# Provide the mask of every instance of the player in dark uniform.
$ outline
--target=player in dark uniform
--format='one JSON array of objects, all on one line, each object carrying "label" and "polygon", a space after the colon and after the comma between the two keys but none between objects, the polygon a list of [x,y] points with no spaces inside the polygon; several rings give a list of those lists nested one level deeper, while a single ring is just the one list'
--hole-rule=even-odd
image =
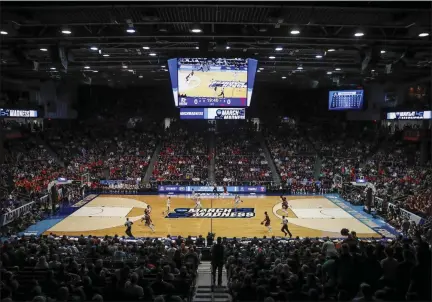
[{"label": "player in dark uniform", "polygon": [[282,200],[282,208],[286,213],[287,211],[287,210],[289,206],[288,202],[286,198],[287,197],[281,196],[280,195],[280,199]]},{"label": "player in dark uniform", "polygon": [[217,185],[218,184],[214,183],[213,193],[218,195],[219,197],[220,195],[220,194],[217,190]]},{"label": "player in dark uniform", "polygon": [[225,97],[224,93],[224,89],[222,86],[222,90],[221,93],[217,96],[224,98]]},{"label": "player in dark uniform", "polygon": [[191,76],[192,78],[194,75],[194,71],[191,71],[191,73],[187,75],[186,80],[188,83]]},{"label": "player in dark uniform", "polygon": [[223,186],[223,190],[224,194],[228,194],[227,189],[227,187],[225,183]]},{"label": "player in dark uniform", "polygon": [[146,214],[143,218],[143,219],[145,222],[145,226],[149,227],[152,231],[153,232],[155,232],[153,223],[152,222],[151,218],[149,214]]},{"label": "player in dark uniform", "polygon": [[263,225],[268,228],[268,231],[271,232],[272,232],[272,230],[270,218],[267,212],[263,213],[265,214],[265,218],[261,223],[261,225]]}]

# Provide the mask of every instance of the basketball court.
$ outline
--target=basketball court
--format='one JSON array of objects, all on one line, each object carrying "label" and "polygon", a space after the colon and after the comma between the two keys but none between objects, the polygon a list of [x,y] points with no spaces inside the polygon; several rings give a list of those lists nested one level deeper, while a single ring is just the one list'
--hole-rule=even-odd
[{"label": "basketball court", "polygon": [[[179,70],[178,75],[179,95],[185,94],[192,97],[212,97],[210,98],[218,97],[221,91],[219,86],[216,91],[211,86],[212,81],[231,82],[247,83],[247,72],[222,72],[210,71],[206,72],[198,71],[194,71],[194,75],[190,77],[187,82],[186,78],[192,71],[184,70]],[[246,87],[240,88],[224,87],[224,93],[226,98],[232,97],[235,98],[246,98],[247,92]]]},{"label": "basketball court", "polygon": [[[52,233],[72,236],[87,235],[104,236],[125,235],[125,229],[124,225],[127,216],[134,224],[131,231],[135,237],[166,237],[168,233],[173,236],[196,236],[201,235],[206,236],[208,232],[216,233],[216,236],[235,237],[244,237],[281,236],[281,215],[289,216],[289,228],[293,236],[306,237],[341,237],[340,230],[346,228],[357,232],[358,237],[382,237],[378,233],[329,199],[322,196],[288,196],[290,207],[286,213],[282,210],[280,201],[278,196],[253,196],[241,197],[244,202],[239,205],[239,211],[249,211],[243,218],[233,218],[233,196],[227,196],[220,198],[202,198],[203,210],[190,216],[186,215],[188,211],[192,212],[195,205],[194,201],[188,196],[171,196],[171,213],[178,213],[170,218],[164,212],[166,208],[166,196],[126,195],[100,195],[49,229],[45,233]],[[154,233],[140,221],[148,204],[152,207],[151,217],[155,226]],[[271,234],[261,223],[264,218],[264,212],[268,212],[273,230]],[[226,213],[223,218],[211,218],[214,212]]]}]

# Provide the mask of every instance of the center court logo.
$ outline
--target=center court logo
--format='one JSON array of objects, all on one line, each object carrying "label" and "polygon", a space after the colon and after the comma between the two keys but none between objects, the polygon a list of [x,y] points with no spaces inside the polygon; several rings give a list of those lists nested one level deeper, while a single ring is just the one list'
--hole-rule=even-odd
[{"label": "center court logo", "polygon": [[230,208],[206,208],[202,209],[182,208],[176,208],[173,213],[169,213],[165,218],[250,218],[255,217],[255,213],[253,208],[238,208],[237,210]]}]

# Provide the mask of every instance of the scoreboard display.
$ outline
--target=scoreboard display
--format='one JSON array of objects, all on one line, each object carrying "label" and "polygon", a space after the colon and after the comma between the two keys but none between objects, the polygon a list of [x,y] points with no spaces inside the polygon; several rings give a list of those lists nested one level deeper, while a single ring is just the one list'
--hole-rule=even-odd
[{"label": "scoreboard display", "polygon": [[235,58],[176,58],[168,60],[168,67],[170,75],[175,106],[180,107],[237,107],[244,108],[250,106],[258,61],[253,59]]},{"label": "scoreboard display", "polygon": [[212,120],[245,120],[245,108],[180,108],[180,119],[191,119]]},{"label": "scoreboard display", "polygon": [[363,105],[363,100],[364,90],[345,90],[341,91],[329,91],[329,110],[358,110],[362,109]]}]

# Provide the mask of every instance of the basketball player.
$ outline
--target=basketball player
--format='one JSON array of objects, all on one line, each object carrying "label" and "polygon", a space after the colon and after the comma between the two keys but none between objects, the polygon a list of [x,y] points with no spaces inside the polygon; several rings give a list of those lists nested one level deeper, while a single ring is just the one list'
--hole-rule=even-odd
[{"label": "basketball player", "polygon": [[149,227],[152,231],[153,232],[155,232],[153,223],[152,222],[151,218],[149,214],[146,214],[143,218],[143,219],[145,222],[145,226]]},{"label": "basketball player", "polygon": [[219,198],[220,194],[217,190],[217,185],[218,184],[214,183],[213,193],[218,195]]},{"label": "basketball player", "polygon": [[192,69],[191,73],[186,76],[186,82],[189,83],[189,79],[194,76],[194,72]]},{"label": "basketball player", "polygon": [[169,196],[167,200],[166,199],[166,204],[167,208],[166,213],[169,214],[170,212],[170,210],[171,200]]},{"label": "basketball player", "polygon": [[217,96],[220,97],[225,98],[224,91],[224,87],[222,87],[221,93]]},{"label": "basketball player", "polygon": [[228,194],[227,189],[227,187],[225,183],[223,186],[223,192],[224,194]]},{"label": "basketball player", "polygon": [[200,197],[197,197],[195,201],[195,205],[194,209],[202,209],[201,201]]},{"label": "basketball player", "polygon": [[287,211],[289,206],[288,202],[286,198],[287,197],[285,197],[281,195],[280,198],[282,202],[282,209],[287,213],[288,213]]},{"label": "basketball player", "polygon": [[147,207],[144,211],[144,217],[146,215],[150,215],[151,211],[151,209],[150,205],[147,205]]},{"label": "basketball player", "polygon": [[284,234],[286,237],[288,233],[291,239],[292,237],[292,235],[288,228],[288,219],[284,216],[282,216],[282,223],[281,221],[282,226],[281,230]]},{"label": "basketball player", "polygon": [[237,211],[237,209],[240,203],[244,202],[241,200],[239,195],[236,195],[234,201],[234,208],[236,213]]},{"label": "basketball player", "polygon": [[273,231],[272,230],[270,218],[267,212],[263,213],[265,214],[265,218],[261,223],[261,225],[263,225],[268,228],[269,233]]},{"label": "basketball player", "polygon": [[133,222],[128,219],[130,218],[127,218],[125,224],[124,224],[126,228],[125,234],[126,233],[129,237],[133,237],[131,230],[133,223]]}]

